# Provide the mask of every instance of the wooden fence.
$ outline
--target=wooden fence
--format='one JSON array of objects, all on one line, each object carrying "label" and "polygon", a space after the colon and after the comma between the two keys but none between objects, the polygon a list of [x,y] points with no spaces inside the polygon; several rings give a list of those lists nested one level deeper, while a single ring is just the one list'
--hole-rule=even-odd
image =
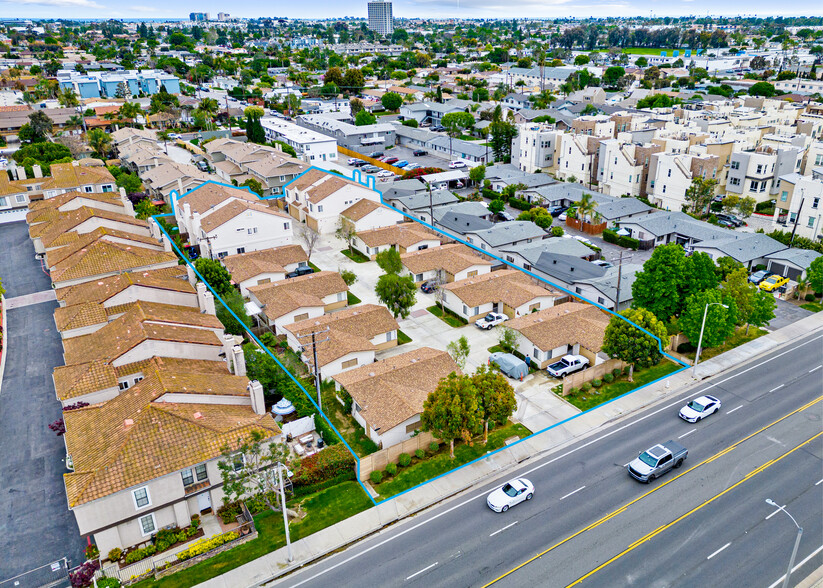
[{"label": "wooden fence", "polygon": [[428,432],[420,432],[419,434],[401,443],[376,452],[364,457],[360,458],[360,479],[364,481],[368,479],[372,471],[385,469],[387,463],[397,463],[400,454],[406,453],[412,456],[417,449],[427,450],[430,444],[435,438]]},{"label": "wooden fence", "polygon": [[402,175],[405,170],[383,162],[379,160],[338,145],[338,152],[345,155],[363,160],[375,166],[392,172],[398,175]]},{"label": "wooden fence", "polygon": [[605,374],[610,372],[615,369],[621,369],[627,365],[624,361],[617,359],[610,359],[600,364],[595,366],[568,376],[563,381],[563,395],[567,396],[572,388],[579,388],[585,383],[595,379],[601,379]]},{"label": "wooden fence", "polygon": [[581,231],[588,234],[595,235],[601,234],[607,228],[607,223],[603,222],[596,224],[588,223],[572,217],[567,217],[566,221],[566,225],[573,229]]}]

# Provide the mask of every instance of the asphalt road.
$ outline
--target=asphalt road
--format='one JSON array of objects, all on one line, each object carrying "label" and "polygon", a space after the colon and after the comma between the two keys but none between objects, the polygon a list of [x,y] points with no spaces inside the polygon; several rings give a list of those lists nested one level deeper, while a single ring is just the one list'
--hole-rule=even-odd
[{"label": "asphalt road", "polygon": [[[796,562],[805,562],[798,572],[797,579],[823,564],[821,552],[809,558],[823,543],[821,490],[821,436],[823,380],[823,336],[816,334],[708,381],[553,455],[523,466],[515,475],[527,476],[536,486],[535,499],[498,515],[485,506],[485,497],[501,480],[446,502],[279,582],[282,586],[483,586],[500,578],[497,586],[567,586],[586,576],[580,585],[603,586],[643,585],[664,586],[726,585],[768,586],[785,573],[795,528],[790,521],[768,516],[774,509],[763,502],[770,497],[787,507],[806,528]],[[636,483],[623,467],[641,450],[667,439],[677,439],[690,450],[684,467],[648,485]],[[715,394],[724,402],[721,412],[694,426],[675,416],[685,400],[705,392]],[[727,543],[731,543],[711,559],[707,558]]]}]

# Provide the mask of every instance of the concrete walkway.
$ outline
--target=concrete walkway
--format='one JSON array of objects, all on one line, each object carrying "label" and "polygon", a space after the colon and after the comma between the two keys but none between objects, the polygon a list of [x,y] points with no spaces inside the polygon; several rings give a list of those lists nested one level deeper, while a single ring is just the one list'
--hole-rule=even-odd
[{"label": "concrete walkway", "polygon": [[[277,577],[335,551],[396,521],[427,508],[470,487],[479,481],[488,481],[529,457],[542,456],[580,438],[617,419],[644,408],[670,396],[695,383],[690,367],[642,389],[589,411],[474,463],[396,497],[303,539],[291,543],[295,559],[289,564],[286,549],[282,548],[199,585],[211,588],[231,588],[239,586],[254,586]],[[704,379],[732,368],[810,333],[823,331],[823,313],[818,313],[808,318],[762,337],[700,364],[697,371],[698,379]],[[523,390],[522,395],[529,401],[529,390]]]}]

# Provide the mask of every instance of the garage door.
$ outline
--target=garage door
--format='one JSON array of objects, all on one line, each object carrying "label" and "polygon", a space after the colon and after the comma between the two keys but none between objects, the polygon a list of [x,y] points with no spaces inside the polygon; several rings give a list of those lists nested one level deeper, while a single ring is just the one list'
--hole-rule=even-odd
[{"label": "garage door", "polygon": [[0,224],[2,224],[26,220],[26,214],[29,212],[27,207],[23,209],[17,209],[2,211],[0,211]]},{"label": "garage door", "polygon": [[773,262],[770,262],[768,270],[779,275],[787,277],[791,280],[796,281],[800,278],[802,271],[790,266]]}]

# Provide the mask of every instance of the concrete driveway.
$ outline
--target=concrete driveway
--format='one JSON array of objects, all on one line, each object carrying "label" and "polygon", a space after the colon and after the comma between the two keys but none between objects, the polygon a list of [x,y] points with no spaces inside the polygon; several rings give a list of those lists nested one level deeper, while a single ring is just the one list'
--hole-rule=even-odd
[{"label": "concrete driveway", "polygon": [[[54,367],[63,364],[61,339],[55,327],[53,313],[56,307],[49,277],[41,270],[28,236],[26,223],[18,222],[0,225],[0,243],[4,252],[0,259],[0,277],[6,290],[8,332],[4,337],[6,361],[0,394],[0,506],[0,581],[66,557],[76,566],[83,561],[84,542],[81,538],[74,517],[68,509],[62,477],[65,472],[65,442],[47,427],[63,414],[56,398],[51,374]],[[20,586],[32,585],[33,578],[26,576],[20,579]]]}]

